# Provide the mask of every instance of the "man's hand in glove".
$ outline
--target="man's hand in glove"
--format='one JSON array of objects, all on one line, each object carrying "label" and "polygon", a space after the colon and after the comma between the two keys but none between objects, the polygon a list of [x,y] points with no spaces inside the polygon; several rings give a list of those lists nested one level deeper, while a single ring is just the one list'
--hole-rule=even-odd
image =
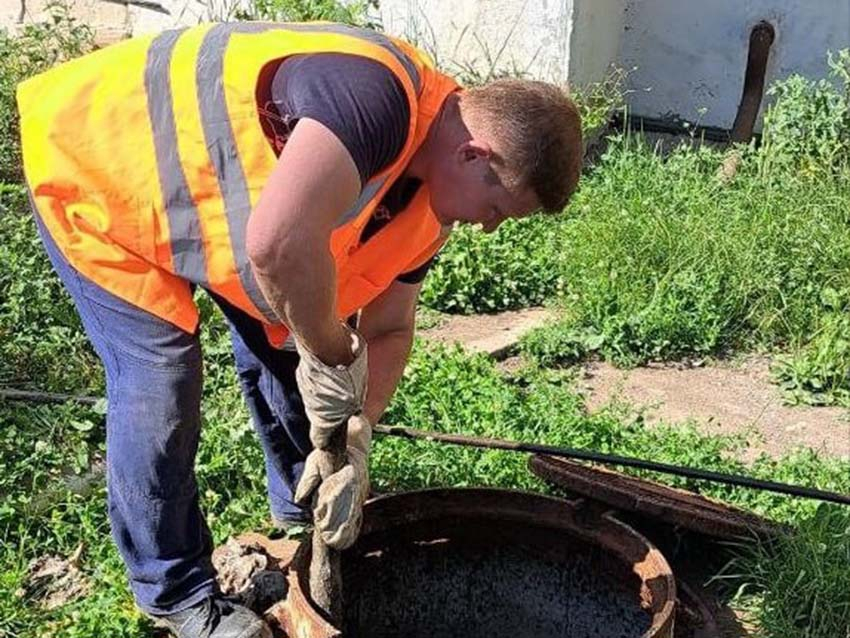
[{"label": "man's hand in glove", "polygon": [[346,327],[351,337],[352,364],[345,366],[333,366],[325,364],[314,354],[305,348],[299,347],[300,361],[296,371],[296,378],[310,425],[310,437],[313,444],[318,450],[326,448],[333,432],[352,416],[361,413],[365,400],[368,372],[367,349],[366,341],[360,334]]},{"label": "man's hand in glove", "polygon": [[311,495],[317,492],[314,514],[314,523],[324,542],[333,549],[340,550],[348,548],[357,540],[362,522],[362,507],[369,493],[368,459],[372,435],[372,426],[363,415],[354,415],[348,421],[347,450],[347,462],[338,472],[332,472],[332,458],[330,453],[317,447],[307,458],[303,474],[295,494],[296,502],[305,505],[309,504]]}]

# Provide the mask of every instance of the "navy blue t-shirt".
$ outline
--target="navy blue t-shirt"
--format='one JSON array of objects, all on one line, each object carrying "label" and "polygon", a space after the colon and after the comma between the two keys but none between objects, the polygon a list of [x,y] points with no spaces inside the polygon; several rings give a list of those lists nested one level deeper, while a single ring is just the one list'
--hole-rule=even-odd
[{"label": "navy blue t-shirt", "polygon": [[[292,56],[266,70],[261,78],[258,93],[262,124],[278,154],[292,129],[300,118],[307,117],[321,123],[334,133],[348,150],[364,184],[396,159],[404,147],[410,122],[410,109],[404,89],[393,73],[379,62],[358,56],[331,53]],[[361,241],[365,242],[409,204],[420,184],[418,180],[402,177],[391,186],[362,232]],[[424,278],[433,260],[396,278],[405,283],[418,283]]]}]

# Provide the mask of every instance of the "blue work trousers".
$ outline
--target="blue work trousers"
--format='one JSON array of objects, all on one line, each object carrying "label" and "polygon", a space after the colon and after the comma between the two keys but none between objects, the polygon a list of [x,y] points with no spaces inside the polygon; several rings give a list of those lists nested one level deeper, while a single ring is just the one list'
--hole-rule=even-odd
[{"label": "blue work trousers", "polygon": [[[73,299],[87,335],[105,367],[108,399],[106,473],[108,508],[112,534],[125,563],[136,602],[145,612],[160,615],[182,610],[215,592],[211,536],[200,508],[194,466],[201,426],[202,358],[199,335],[184,332],[173,325],[116,297],[80,274],[64,258],[36,215],[40,233],[51,263]],[[293,493],[310,447],[308,424],[294,377],[298,353],[274,349],[268,344],[260,323],[221,299],[216,299],[229,322],[239,380],[265,454],[271,514],[292,521],[306,521],[309,513],[294,504]]]}]

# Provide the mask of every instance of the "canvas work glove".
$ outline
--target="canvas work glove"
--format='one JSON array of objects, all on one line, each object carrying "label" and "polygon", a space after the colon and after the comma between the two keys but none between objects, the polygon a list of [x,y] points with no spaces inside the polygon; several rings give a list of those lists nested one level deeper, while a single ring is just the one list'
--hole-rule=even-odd
[{"label": "canvas work glove", "polygon": [[300,360],[296,372],[296,379],[310,425],[310,438],[314,446],[319,449],[326,448],[333,432],[352,416],[361,412],[365,400],[368,372],[367,349],[366,340],[357,332],[351,329],[352,343],[352,351],[355,356],[354,361],[348,366],[331,366],[324,363],[315,355],[305,348],[298,346]]},{"label": "canvas work glove", "polygon": [[327,450],[314,449],[307,458],[303,474],[296,491],[295,501],[306,506],[315,492],[314,523],[325,544],[336,550],[343,550],[354,544],[359,534],[362,523],[363,507],[369,493],[368,459],[372,436],[372,426],[363,415],[354,415],[348,421],[347,448],[347,460],[343,468],[334,473],[332,469],[332,456]]}]

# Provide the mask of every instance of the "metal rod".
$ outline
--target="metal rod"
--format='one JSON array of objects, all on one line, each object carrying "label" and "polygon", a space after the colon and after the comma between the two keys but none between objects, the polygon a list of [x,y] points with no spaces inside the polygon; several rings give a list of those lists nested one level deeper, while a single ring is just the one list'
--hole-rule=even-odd
[{"label": "metal rod", "polygon": [[0,388],[0,399],[38,403],[57,403],[74,402],[89,405],[95,405],[100,400],[96,397],[34,391],[30,391],[7,388]]},{"label": "metal rod", "polygon": [[[757,479],[750,477],[672,465],[639,459],[570,448],[497,439],[476,437],[419,430],[407,427],[377,425],[372,429],[379,434],[411,439],[429,440],[470,447],[510,450],[536,454],[547,454],[552,456],[592,461],[603,464],[631,467],[702,480],[846,505],[850,505],[850,496],[807,487]],[[98,399],[94,397],[79,396],[0,389],[0,398],[23,401],[50,402],[74,401],[93,405]]]},{"label": "metal rod", "polygon": [[850,496],[807,487],[757,479],[750,477],[673,465],[640,459],[577,449],[499,439],[476,437],[419,430],[402,426],[390,426],[376,425],[373,430],[379,434],[404,438],[437,441],[455,445],[491,449],[500,449],[591,461],[606,464],[637,468],[696,479],[836,503],[850,506]]}]

